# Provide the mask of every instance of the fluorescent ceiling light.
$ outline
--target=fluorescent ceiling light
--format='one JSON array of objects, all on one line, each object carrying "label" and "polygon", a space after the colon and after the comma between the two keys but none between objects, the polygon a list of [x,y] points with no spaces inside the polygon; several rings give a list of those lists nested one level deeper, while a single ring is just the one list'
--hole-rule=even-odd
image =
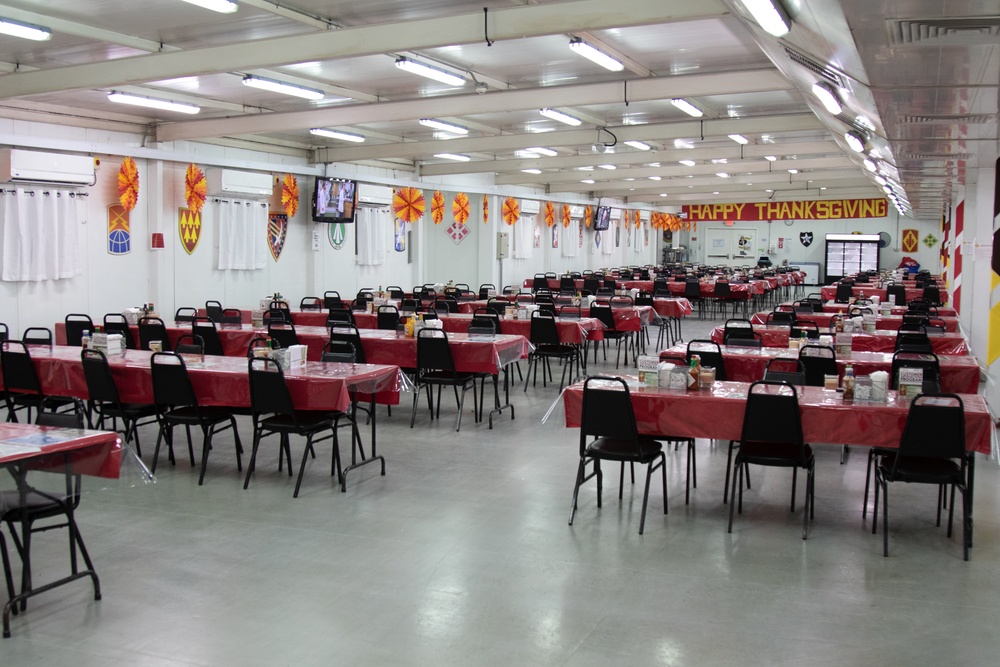
[{"label": "fluorescent ceiling light", "polygon": [[469,131],[467,128],[435,119],[423,118],[418,121],[421,125],[432,128],[455,134],[466,135]]},{"label": "fluorescent ceiling light", "polygon": [[233,13],[238,10],[238,6],[235,1],[227,0],[183,0],[186,2],[214,11],[221,13]]},{"label": "fluorescent ceiling light", "polygon": [[645,166],[651,167],[655,167],[653,168],[659,167],[661,166],[659,162],[654,162],[650,163],[646,163],[648,164]]},{"label": "fluorescent ceiling light", "polygon": [[686,160],[680,160],[679,163],[685,166],[692,167],[696,165],[696,163],[694,160],[690,160],[684,159]]},{"label": "fluorescent ceiling light", "polygon": [[591,165],[587,166],[581,166],[576,168],[577,170],[586,171],[590,171],[594,170],[595,167]]},{"label": "fluorescent ceiling light", "polygon": [[749,143],[749,139],[742,135],[738,134],[729,134],[728,137],[739,144],[744,145]]},{"label": "fluorescent ceiling light", "polygon": [[877,166],[875,162],[869,159],[865,159],[863,164],[868,171],[873,173],[877,170]]},{"label": "fluorescent ceiling light", "polygon": [[533,174],[537,175],[542,173],[539,169],[530,168],[520,170],[524,173]]},{"label": "fluorescent ceiling light", "polygon": [[799,170],[797,169],[789,169],[787,170],[789,174],[795,174],[799,173]]},{"label": "fluorescent ceiling light", "polygon": [[466,82],[465,77],[403,57],[395,61],[396,67],[402,70],[429,78],[454,87],[463,86]]},{"label": "fluorescent ceiling light", "polygon": [[114,102],[188,114],[196,114],[201,110],[198,106],[159,99],[133,95],[116,91],[113,91],[108,94],[108,100]]},{"label": "fluorescent ceiling light", "polygon": [[821,82],[817,82],[812,85],[812,91],[814,95],[823,105],[826,110],[832,114],[837,115],[844,111],[839,97],[835,90],[828,84]]},{"label": "fluorescent ceiling light", "polygon": [[25,39],[36,41],[45,41],[51,39],[51,30],[45,27],[26,23],[13,21],[5,18],[0,18],[0,33]]},{"label": "fluorescent ceiling light", "polygon": [[860,153],[864,152],[865,146],[865,139],[860,133],[853,131],[849,131],[844,134],[844,138],[850,148],[856,152]]},{"label": "fluorescent ceiling light", "polygon": [[618,72],[623,70],[624,66],[620,61],[577,38],[570,41],[569,46],[576,53],[609,70]]},{"label": "fluorescent ceiling light", "polygon": [[660,193],[659,197],[666,197],[668,196],[667,193]]},{"label": "fluorescent ceiling light", "polygon": [[581,125],[582,121],[575,117],[550,108],[544,108],[540,110],[540,114],[568,125],[575,126]]},{"label": "fluorescent ceiling light", "polygon": [[360,143],[365,141],[365,137],[361,135],[357,134],[320,128],[313,128],[309,130],[311,134],[318,136],[352,142]]},{"label": "fluorescent ceiling light", "polygon": [[777,37],[782,37],[790,31],[791,21],[781,4],[780,0],[739,0],[765,32]]},{"label": "fluorescent ceiling light", "polygon": [[451,160],[463,162],[467,162],[471,160],[470,156],[459,154],[441,153],[439,154],[434,154],[434,157]]},{"label": "fluorescent ceiling light", "polygon": [[767,155],[766,154],[765,159],[772,162],[777,160],[777,157],[773,155]]},{"label": "fluorescent ceiling light", "polygon": [[716,175],[721,178],[730,178],[730,174],[725,172],[718,172]]},{"label": "fluorescent ceiling light", "polygon": [[322,91],[251,75],[244,77],[242,81],[244,85],[259,89],[288,95],[311,100],[321,100],[325,95]]},{"label": "fluorescent ceiling light", "polygon": [[642,151],[646,151],[651,150],[651,146],[645,143],[640,141],[629,140],[624,142],[624,144]]},{"label": "fluorescent ceiling light", "polygon": [[691,116],[696,118],[700,118],[704,115],[702,111],[684,99],[676,98],[671,100],[671,103],[677,108]]},{"label": "fluorescent ceiling light", "polygon": [[581,183],[590,184],[592,184],[596,182],[592,179],[583,179],[582,181],[581,179]]},{"label": "fluorescent ceiling light", "polygon": [[532,147],[525,150],[533,153],[551,157],[558,155],[558,152],[552,149],[543,147]]},{"label": "fluorescent ceiling light", "polygon": [[662,177],[658,176],[651,176],[647,178],[650,180],[657,181],[663,180],[662,179]]},{"label": "fluorescent ceiling light", "polygon": [[887,182],[885,178],[879,175],[876,175],[874,181],[881,186],[883,186],[887,184]]},{"label": "fluorescent ceiling light", "polygon": [[610,164],[601,164],[597,167],[607,170],[616,170],[616,165]]},{"label": "fluorescent ceiling light", "polygon": [[712,165],[713,164],[727,164],[729,159],[725,158],[716,158],[711,160]]}]

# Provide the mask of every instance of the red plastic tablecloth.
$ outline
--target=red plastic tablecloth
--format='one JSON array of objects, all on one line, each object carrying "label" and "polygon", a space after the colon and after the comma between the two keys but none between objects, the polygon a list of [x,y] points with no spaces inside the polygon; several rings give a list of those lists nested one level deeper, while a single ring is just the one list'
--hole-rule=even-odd
[{"label": "red plastic tablecloth", "polygon": [[[861,287],[856,285],[852,288],[853,296],[857,298],[869,298],[877,295],[882,301],[886,301],[886,289],[880,289],[873,287]],[[906,287],[906,301],[917,300],[923,298],[923,288]],[[821,288],[820,292],[824,301],[834,300],[836,295],[836,285],[832,286],[825,286]],[[948,301],[948,295],[946,291],[940,290],[940,297],[943,303]]]},{"label": "red plastic tablecloth", "polygon": [[685,298],[677,298],[655,297],[653,309],[661,316],[679,318],[692,314],[692,307],[690,301]]},{"label": "red plastic tablecloth", "polygon": [[[669,435],[726,440],[739,440],[749,384],[741,382],[716,382],[710,390],[680,392],[672,390],[642,387],[630,377],[631,396],[639,432],[649,435]],[[830,443],[894,448],[898,446],[908,411],[908,404],[897,400],[896,393],[891,391],[889,403],[878,403],[845,401],[836,391],[813,387],[798,387],[798,396],[804,440],[810,443]],[[987,454],[991,453],[992,418],[982,397],[977,395],[963,395],[967,450]],[[564,400],[567,427],[579,427],[583,395],[582,382],[565,389]]]},{"label": "red plastic tablecloth", "polygon": [[[572,318],[556,317],[556,325],[561,343],[579,345],[584,343],[591,332],[600,331],[604,328],[600,321],[590,317]],[[522,319],[500,318],[500,333],[508,335],[518,335],[530,339],[530,320]],[[472,319],[472,315],[462,314],[454,314],[440,317],[444,330],[449,333],[467,333],[470,324]]]},{"label": "red plastic tablecloth", "polygon": [[[525,337],[519,335],[475,336],[458,333],[449,333],[448,337],[456,370],[460,372],[498,373],[501,368],[520,359],[530,351],[530,345]],[[405,368],[416,368],[417,339],[398,336],[395,331],[375,330],[359,330],[366,358],[370,363],[391,364]]]},{"label": "red plastic tablecloth", "polygon": [[[823,303],[823,312],[830,313],[837,313],[846,314],[851,306],[850,304],[839,304],[832,301],[828,301]],[[937,313],[939,317],[957,317],[957,312],[954,308],[946,307],[937,307]],[[894,315],[902,315],[908,312],[907,306],[893,306],[891,313]],[[783,306],[791,307],[793,302],[785,302]]]},{"label": "red plastic tablecloth", "polygon": [[28,424],[0,423],[0,468],[23,463],[33,469],[60,471],[65,470],[67,453],[72,473],[109,478],[118,478],[120,474],[122,451],[121,443],[116,433],[111,432],[38,426]]},{"label": "red plastic tablecloth", "polygon": [[[398,393],[402,385],[398,365],[346,364],[307,362],[304,366],[287,370],[285,376],[294,405],[300,410],[346,410],[350,404],[349,390]],[[250,407],[248,364],[245,356],[190,356],[184,357],[199,404]],[[28,346],[44,392],[48,394],[65,395],[88,399],[88,394],[80,357],[80,348],[64,346]],[[153,403],[153,396],[150,363],[151,351],[128,350],[124,354],[107,357],[122,402]]]},{"label": "red plastic tablecloth", "polygon": [[[774,358],[798,359],[798,350],[777,347],[749,348],[734,346],[721,346],[727,380],[750,382],[762,379],[767,363]],[[952,393],[978,393],[980,372],[977,360],[972,356],[944,355],[939,358],[942,391]],[[865,376],[877,371],[891,372],[892,354],[880,352],[852,352],[848,355],[838,355],[837,361],[839,373],[842,377],[846,366],[851,363],[855,376]],[[662,358],[686,356],[686,345],[677,345],[659,352]]]},{"label": "red plastic tablecloth", "polygon": [[[765,294],[767,282],[763,281],[753,281],[744,283],[730,283],[731,298],[736,299],[746,299],[755,294]],[[702,297],[713,297],[715,293],[715,286],[713,281],[701,281],[700,288]],[[685,282],[669,281],[667,284],[671,294],[683,296],[685,293]]]},{"label": "red plastic tablecloth", "polygon": [[[873,334],[852,333],[852,351],[887,352],[894,352],[897,331],[877,331]],[[959,333],[929,334],[935,355],[968,355],[968,348],[965,338]],[[753,330],[761,334],[764,347],[788,347],[790,327],[775,326],[753,325]],[[724,326],[718,326],[712,332],[711,339],[719,344],[723,342]]]},{"label": "red plastic tablecloth", "polygon": [[[653,319],[653,307],[649,306],[627,306],[623,307],[612,307],[612,312],[614,317],[616,329],[623,331],[640,331],[643,325],[651,323]],[[590,308],[583,308],[580,313],[585,317],[590,317]]]},{"label": "red plastic tablecloth", "polygon": [[[810,313],[802,314],[796,313],[796,320],[816,323],[820,329],[829,329],[832,325],[836,313]],[[901,315],[892,315],[888,316],[876,315],[876,326],[878,330],[897,331],[900,327],[903,319]],[[953,317],[931,317],[931,324],[945,327],[946,332],[953,333],[958,332],[958,319]],[[751,318],[751,323],[756,324],[766,324],[768,312],[757,312]]]}]

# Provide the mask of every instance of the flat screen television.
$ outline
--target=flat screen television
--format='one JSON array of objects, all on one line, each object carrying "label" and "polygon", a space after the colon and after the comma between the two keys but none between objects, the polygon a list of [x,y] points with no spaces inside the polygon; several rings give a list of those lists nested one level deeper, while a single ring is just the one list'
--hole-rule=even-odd
[{"label": "flat screen television", "polygon": [[314,222],[333,223],[353,223],[357,206],[357,183],[352,180],[324,177],[317,177],[315,183],[315,189],[312,201],[312,218]]},{"label": "flat screen television", "polygon": [[594,229],[597,231],[601,231],[608,230],[610,226],[611,207],[598,206],[596,210],[594,221]]}]

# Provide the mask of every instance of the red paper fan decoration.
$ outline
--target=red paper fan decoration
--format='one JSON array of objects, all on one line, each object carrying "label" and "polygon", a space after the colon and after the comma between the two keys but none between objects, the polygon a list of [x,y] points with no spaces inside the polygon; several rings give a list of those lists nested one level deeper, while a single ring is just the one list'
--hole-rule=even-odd
[{"label": "red paper fan decoration", "polygon": [[425,199],[421,190],[410,187],[404,187],[394,192],[393,199],[393,210],[395,217],[404,222],[409,223],[414,223],[422,217],[425,211]]},{"label": "red paper fan decoration", "polygon": [[518,221],[520,214],[520,209],[518,201],[514,197],[509,197],[504,200],[502,207],[502,217],[505,223],[509,226],[513,225]]},{"label": "red paper fan decoration", "polygon": [[185,201],[189,209],[196,215],[202,210],[207,196],[207,184],[204,172],[195,164],[191,163],[186,169],[185,182]]},{"label": "red paper fan decoration", "polygon": [[137,202],[139,190],[139,177],[134,159],[130,157],[125,157],[122,163],[118,175],[118,187],[119,201],[126,212],[133,210]]},{"label": "red paper fan decoration", "polygon": [[443,220],[445,203],[443,195],[441,191],[435,191],[432,197],[431,204],[431,218],[435,225],[440,224]]},{"label": "red paper fan decoration", "polygon": [[461,224],[465,224],[470,215],[470,203],[468,197],[465,193],[458,193],[455,197],[452,204],[452,210],[455,221]]},{"label": "red paper fan decoration", "polygon": [[286,174],[283,179],[282,184],[281,201],[285,211],[289,218],[293,217],[297,211],[299,203],[299,190],[296,177],[291,174]]}]

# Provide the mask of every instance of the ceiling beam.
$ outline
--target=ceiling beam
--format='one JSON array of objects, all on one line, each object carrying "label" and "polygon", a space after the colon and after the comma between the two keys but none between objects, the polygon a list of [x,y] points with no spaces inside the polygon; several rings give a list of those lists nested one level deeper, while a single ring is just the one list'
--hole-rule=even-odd
[{"label": "ceiling beam", "polygon": [[[474,43],[484,40],[483,13],[475,13],[272,38],[166,53],[159,53],[48,69],[6,77],[0,93],[3,97],[16,97],[83,88],[104,88],[109,86],[263,67],[272,67],[313,60],[325,60]],[[645,25],[722,16],[728,13],[718,0],[703,0],[697,3],[675,0],[575,0],[570,2],[497,9],[490,13],[488,31],[492,39],[503,40],[627,26]]]}]

